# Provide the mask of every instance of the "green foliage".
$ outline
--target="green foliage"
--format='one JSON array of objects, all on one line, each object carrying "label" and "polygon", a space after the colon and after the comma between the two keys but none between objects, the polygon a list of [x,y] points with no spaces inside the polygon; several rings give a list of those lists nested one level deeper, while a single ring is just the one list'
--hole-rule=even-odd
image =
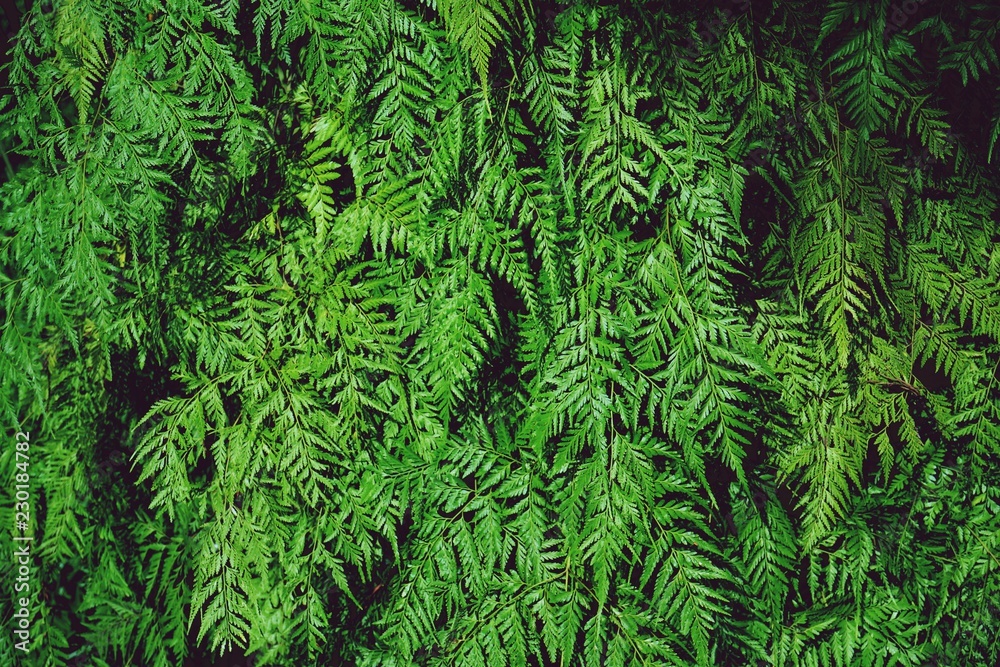
[{"label": "green foliage", "polygon": [[[0,189],[0,415],[7,430],[30,431],[35,575],[31,653],[21,656],[8,631],[0,639],[3,665],[183,665],[228,652],[253,655],[257,665],[474,666],[776,665],[783,666],[993,665],[1000,657],[1000,242],[994,150],[1000,127],[994,5],[915,6],[900,26],[888,1],[744,3],[747,11],[669,3],[334,0],[240,2],[39,0],[24,16],[5,71],[10,85],[0,116],[0,146],[10,165]],[[3,491],[0,520],[13,524],[13,491]],[[15,450],[4,445],[0,470],[12,480]]]}]

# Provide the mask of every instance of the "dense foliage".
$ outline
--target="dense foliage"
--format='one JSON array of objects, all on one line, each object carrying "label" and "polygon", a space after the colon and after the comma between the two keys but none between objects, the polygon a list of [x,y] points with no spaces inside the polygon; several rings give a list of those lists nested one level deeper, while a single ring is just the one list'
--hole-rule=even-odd
[{"label": "dense foliage", "polygon": [[[14,478],[13,432],[31,432],[36,574],[32,651],[13,649],[9,589],[2,593],[0,664],[181,666],[215,654],[252,655],[257,665],[562,665],[989,666],[1000,663],[1000,279],[997,144],[1000,127],[999,12],[995,3],[786,1],[531,4],[525,0],[37,0],[24,14],[10,53],[0,131],[5,168],[0,215],[0,414],[5,428],[0,471]],[[2,487],[4,573],[12,551],[13,483]]]}]

